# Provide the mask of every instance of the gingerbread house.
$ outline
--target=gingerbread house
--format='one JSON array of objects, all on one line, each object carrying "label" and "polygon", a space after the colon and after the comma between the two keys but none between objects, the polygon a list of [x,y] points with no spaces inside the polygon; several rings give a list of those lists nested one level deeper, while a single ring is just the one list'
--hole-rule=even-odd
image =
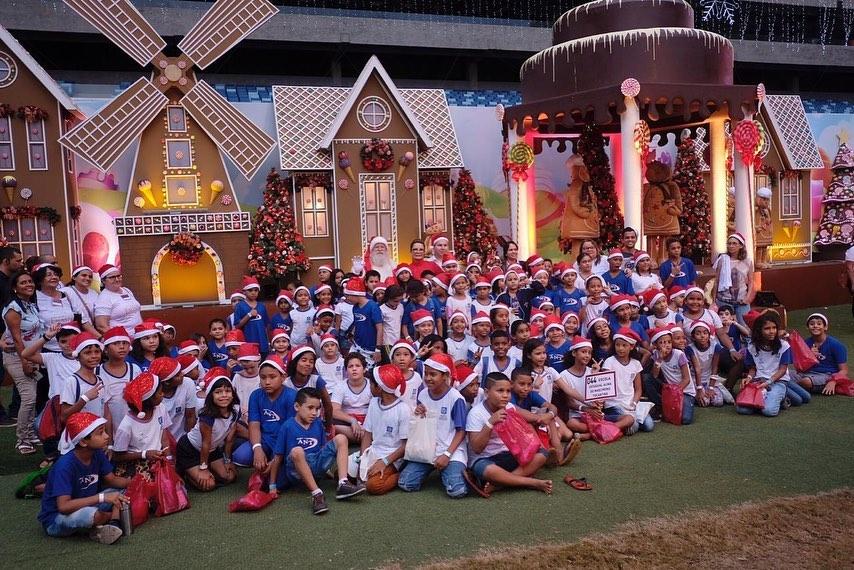
[{"label": "gingerbread house", "polygon": [[451,170],[464,166],[444,92],[438,89],[398,89],[378,59],[372,56],[352,87],[273,86],[274,102],[281,168],[292,174],[296,218],[308,255],[314,264],[328,263],[349,270],[354,257],[361,256],[372,236],[381,235],[388,239],[391,254],[401,261],[409,261],[409,242],[431,231],[452,231]]},{"label": "gingerbread house", "polygon": [[25,258],[34,255],[54,255],[60,265],[67,268],[79,262],[75,216],[77,204],[72,160],[56,141],[83,117],[74,102],[6,29],[0,25],[0,175],[5,192],[2,198],[2,237],[5,242],[20,248]]}]

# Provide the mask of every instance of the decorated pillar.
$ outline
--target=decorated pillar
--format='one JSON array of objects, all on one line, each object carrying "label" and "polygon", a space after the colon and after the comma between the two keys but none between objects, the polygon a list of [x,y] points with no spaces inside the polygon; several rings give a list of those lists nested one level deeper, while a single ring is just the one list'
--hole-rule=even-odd
[{"label": "decorated pillar", "polygon": [[534,150],[526,141],[518,141],[510,147],[507,157],[507,167],[516,187],[514,208],[514,193],[511,192],[511,221],[515,235],[512,237],[519,247],[520,257],[532,255],[536,248],[536,225],[535,192],[534,181],[529,170],[534,161]]},{"label": "decorated pillar", "polygon": [[753,261],[755,252],[754,213],[753,165],[756,149],[759,143],[759,131],[754,121],[752,113],[745,113],[744,119],[737,123],[733,131],[733,155],[735,198],[735,223],[736,231],[742,234],[746,241],[746,248],[749,258]]},{"label": "decorated pillar", "polygon": [[709,123],[711,186],[712,259],[716,258],[717,254],[726,252],[727,226],[727,156],[725,127],[726,115],[714,115]]},{"label": "decorated pillar", "polygon": [[[621,170],[622,190],[624,209],[624,224],[636,229],[638,233],[639,243],[643,243],[642,204],[642,156],[645,152],[648,145],[648,140],[644,146],[644,140],[636,140],[635,131],[640,122],[640,112],[635,99],[640,91],[640,83],[631,77],[621,83],[621,91],[624,97],[625,110],[620,116],[621,138],[623,145],[621,156]],[[625,147],[628,140],[634,141],[636,152],[629,152]]]}]

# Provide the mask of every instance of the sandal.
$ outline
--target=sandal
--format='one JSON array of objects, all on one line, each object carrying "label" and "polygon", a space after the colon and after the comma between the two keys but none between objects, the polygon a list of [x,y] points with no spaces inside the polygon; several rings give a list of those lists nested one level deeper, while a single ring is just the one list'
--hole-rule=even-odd
[{"label": "sandal", "polygon": [[563,479],[565,483],[573,488],[573,489],[581,491],[589,491],[593,489],[592,485],[587,482],[586,478],[575,478],[568,474]]},{"label": "sandal", "polygon": [[30,455],[36,453],[35,447],[31,444],[27,442],[19,442],[16,446],[16,450],[22,455]]},{"label": "sandal", "polygon": [[563,460],[558,464],[561,466],[567,465],[575,459],[582,449],[582,443],[580,438],[575,437],[564,447],[563,454]]},{"label": "sandal", "polygon": [[484,498],[490,498],[491,495],[479,483],[476,477],[471,469],[465,469],[463,473],[464,479],[469,487],[479,495]]}]

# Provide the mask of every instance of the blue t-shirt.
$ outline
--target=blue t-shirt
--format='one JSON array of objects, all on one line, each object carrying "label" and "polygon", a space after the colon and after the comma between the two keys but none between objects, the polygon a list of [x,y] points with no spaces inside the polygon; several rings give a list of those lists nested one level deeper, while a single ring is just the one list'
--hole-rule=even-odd
[{"label": "blue t-shirt", "polygon": [[61,456],[50,470],[41,503],[41,509],[38,516],[38,520],[45,528],[51,525],[59,513],[57,505],[57,497],[68,495],[72,499],[86,498],[97,495],[104,488],[103,477],[112,473],[113,467],[103,450],[96,450],[89,465],[83,464],[72,450]]},{"label": "blue t-shirt", "polygon": [[[292,417],[284,422],[279,432],[274,449],[275,455],[282,455],[286,460],[291,450],[297,447],[302,447],[307,458],[320,453],[326,443],[326,436],[322,420],[318,417],[307,429],[298,423],[296,417]],[[288,487],[291,483],[287,475],[287,469],[283,466],[278,472],[277,485]]]},{"label": "blue t-shirt", "polygon": [[417,304],[412,301],[408,301],[404,306],[404,311],[402,324],[406,326],[409,335],[414,335],[415,331],[411,316],[412,312],[420,309],[424,309],[430,311],[437,326],[443,315],[443,309],[434,297],[428,297],[424,305]]},{"label": "blue t-shirt", "polygon": [[[638,321],[631,321],[628,327],[640,336],[642,341],[648,342],[649,338],[647,330],[648,330],[648,322],[646,316],[640,315]],[[619,322],[616,316],[612,315],[609,322],[612,333],[616,332],[623,327]]]},{"label": "blue t-shirt", "polygon": [[373,301],[369,300],[364,306],[353,305],[353,312],[354,321],[353,332],[353,338],[355,343],[362,349],[368,351],[374,351],[377,346],[377,334],[376,325],[383,322],[382,314],[378,304]]},{"label": "blue t-shirt", "polygon": [[571,341],[566,341],[558,347],[551,346],[553,345],[549,342],[544,343],[547,357],[547,361],[546,365],[552,367],[559,373],[565,369],[563,362],[564,356],[571,348]]},{"label": "blue t-shirt", "polygon": [[[828,336],[819,348],[818,363],[807,372],[826,374],[833,374],[839,371],[839,365],[847,362],[847,350],[846,346],[832,336]],[[814,344],[814,340],[812,337],[805,339],[807,346],[811,348]]]},{"label": "blue t-shirt", "polygon": [[634,295],[634,289],[631,279],[622,270],[616,276],[612,276],[610,271],[601,275],[606,287],[609,288],[612,294],[623,294]]},{"label": "blue t-shirt", "polygon": [[740,351],[742,347],[742,336],[741,332],[737,326],[733,323],[728,327],[727,331],[727,335],[730,337],[733,347],[736,351]]},{"label": "blue t-shirt", "polygon": [[138,359],[134,357],[132,353],[129,353],[126,357],[126,362],[139,366],[141,371],[147,371],[151,365],[152,361],[144,357],[144,356]]},{"label": "blue t-shirt", "polygon": [[215,340],[212,339],[207,342],[208,349],[206,355],[206,357],[213,366],[218,366],[226,368],[228,359],[227,348],[224,346],[218,346]]},{"label": "blue t-shirt", "polygon": [[582,300],[586,296],[580,291],[582,290],[576,288],[572,293],[567,292],[563,287],[561,287],[552,292],[552,299],[556,308],[560,313],[562,315],[569,311],[577,313],[579,312],[582,305]]},{"label": "blue t-shirt", "polygon": [[534,407],[540,408],[546,405],[546,401],[537,391],[531,391],[528,396],[523,399],[519,399],[515,392],[511,392],[510,403],[522,409],[529,411]]},{"label": "blue t-shirt", "polygon": [[[250,318],[242,328],[246,341],[252,343],[258,343],[261,354],[269,352],[269,343],[267,333],[267,329],[270,321],[266,311],[265,305],[259,301],[256,306],[257,314],[254,318]],[[234,312],[234,317],[235,323],[239,323],[244,317],[250,313],[252,309],[247,302],[242,300],[236,306]]]},{"label": "blue t-shirt", "polygon": [[294,416],[295,412],[294,405],[296,398],[296,390],[283,386],[281,393],[275,400],[271,400],[263,389],[259,388],[251,393],[248,408],[248,418],[250,422],[260,422],[262,444],[269,449],[273,449],[282,426],[286,420]]},{"label": "blue t-shirt", "polygon": [[279,311],[271,318],[270,323],[271,329],[282,329],[290,335],[293,324],[292,320],[290,316],[283,316]]},{"label": "blue t-shirt", "polygon": [[[685,257],[680,258],[681,270],[677,276],[673,280],[670,286],[676,285],[686,287],[692,285],[696,280],[696,271],[693,262]],[[671,275],[673,264],[671,260],[667,259],[659,266],[659,274],[663,284]]]}]

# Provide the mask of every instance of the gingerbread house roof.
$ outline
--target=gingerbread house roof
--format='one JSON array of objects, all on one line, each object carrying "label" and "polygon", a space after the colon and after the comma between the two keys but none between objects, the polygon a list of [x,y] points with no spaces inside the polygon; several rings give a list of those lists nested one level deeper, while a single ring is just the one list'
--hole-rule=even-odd
[{"label": "gingerbread house roof", "polygon": [[69,96],[47,72],[12,35],[6,28],[0,25],[0,40],[15,56],[39,81],[65,109],[81,118],[85,117]]},{"label": "gingerbread house roof", "polygon": [[773,133],[777,139],[784,158],[791,170],[820,169],[824,167],[816,142],[806,118],[805,111],[800,96],[796,95],[767,95],[763,107],[763,111],[771,123]]}]

